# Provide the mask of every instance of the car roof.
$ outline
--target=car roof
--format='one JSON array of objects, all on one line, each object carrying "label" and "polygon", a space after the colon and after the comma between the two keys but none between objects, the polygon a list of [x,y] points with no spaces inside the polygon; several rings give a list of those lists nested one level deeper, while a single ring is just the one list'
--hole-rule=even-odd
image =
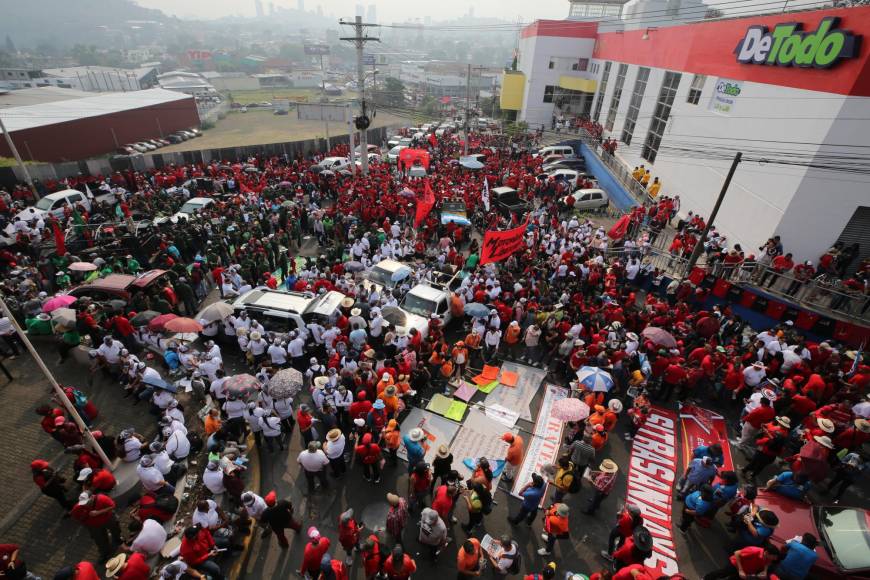
[{"label": "car roof", "polygon": [[148,285],[158,278],[164,275],[168,271],[161,269],[152,269],[136,276],[134,281],[132,282],[134,286],[141,288]]},{"label": "car roof", "polygon": [[586,189],[578,189],[573,192],[572,195],[580,194],[581,195],[589,193],[600,193],[606,196],[608,194],[604,190],[597,188],[590,188]]},{"label": "car roof", "polygon": [[395,260],[389,259],[384,259],[373,266],[392,273],[398,270],[403,267],[406,267],[406,265],[402,263]]},{"label": "car roof", "polygon": [[203,205],[211,203],[214,201],[212,198],[206,197],[194,197],[189,199],[188,199],[186,203],[193,203]]},{"label": "car roof", "polygon": [[234,307],[252,306],[265,309],[292,312],[300,315],[309,306],[313,299],[301,293],[293,292],[284,292],[270,289],[266,287],[258,287],[240,296],[233,304]]},{"label": "car roof", "polygon": [[127,289],[136,279],[136,276],[124,274],[110,274],[103,278],[100,278],[81,287],[83,288],[96,289],[103,289],[123,291]]},{"label": "car roof", "polygon": [[309,303],[305,313],[312,313],[325,316],[329,316],[339,308],[341,302],[346,296],[338,291],[331,291],[319,296]]},{"label": "car roof", "polygon": [[445,291],[440,289],[431,287],[423,284],[419,284],[410,290],[408,293],[430,301],[437,301],[441,298],[446,295]]},{"label": "car roof", "polygon": [[73,189],[66,189],[46,195],[42,197],[53,200],[57,200],[72,194],[77,194],[84,195],[80,191]]}]

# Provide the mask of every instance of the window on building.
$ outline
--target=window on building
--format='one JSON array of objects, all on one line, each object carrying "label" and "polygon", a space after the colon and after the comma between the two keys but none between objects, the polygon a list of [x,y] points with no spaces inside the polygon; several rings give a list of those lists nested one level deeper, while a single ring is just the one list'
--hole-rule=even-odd
[{"label": "window on building", "polygon": [[569,12],[569,16],[574,17],[586,17],[586,12],[587,6],[584,4],[572,4]]},{"label": "window on building", "polygon": [[592,119],[597,122],[599,121],[604,97],[606,93],[609,76],[609,74],[613,63],[609,62],[604,63],[604,68],[598,91],[598,97],[595,104],[595,111]]},{"label": "window on building", "polygon": [[618,5],[606,5],[605,8],[605,16],[611,17],[616,16],[616,17],[621,16],[622,6]]},{"label": "window on building", "polygon": [[550,58],[548,68],[550,69],[554,69],[555,67],[555,59]]},{"label": "window on building", "polygon": [[622,134],[621,139],[626,145],[630,145],[633,134],[636,124],[646,87],[650,71],[648,67],[639,67],[630,101]]},{"label": "window on building", "polygon": [[695,74],[690,88],[688,93],[687,102],[690,104],[696,105],[699,103],[704,85],[706,81],[706,75]]},{"label": "window on building", "polygon": [[656,159],[667,124],[678,86],[681,79],[681,73],[666,71],[657,100],[656,105],[645,142],[640,155],[652,164]]},{"label": "window on building", "polygon": [[571,70],[576,71],[587,71],[589,64],[589,60],[585,58],[582,58],[573,63],[572,62]]},{"label": "window on building", "polygon": [[554,100],[555,86],[551,85],[547,85],[544,90],[543,103],[552,103]]},{"label": "window on building", "polygon": [[589,4],[587,10],[586,17],[591,18],[595,18],[603,16],[604,12],[604,5],[600,4]]},{"label": "window on building", "polygon": [[627,64],[620,64],[618,70],[607,118],[605,124],[605,129],[608,131],[612,131],[620,101],[628,66]]}]

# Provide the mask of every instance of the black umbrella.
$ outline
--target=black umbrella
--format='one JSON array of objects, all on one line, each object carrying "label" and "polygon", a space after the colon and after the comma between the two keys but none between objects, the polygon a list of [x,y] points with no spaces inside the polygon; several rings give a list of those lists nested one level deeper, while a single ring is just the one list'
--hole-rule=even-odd
[{"label": "black umbrella", "polygon": [[131,324],[136,327],[147,326],[149,322],[160,315],[160,313],[152,310],[146,310],[136,314],[131,320]]}]

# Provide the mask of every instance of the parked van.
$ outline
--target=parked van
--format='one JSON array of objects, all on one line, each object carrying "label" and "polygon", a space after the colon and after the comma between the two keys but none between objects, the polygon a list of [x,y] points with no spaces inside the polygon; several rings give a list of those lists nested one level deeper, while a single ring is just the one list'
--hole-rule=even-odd
[{"label": "parked van", "polygon": [[534,155],[537,157],[546,157],[553,154],[560,155],[566,158],[573,158],[577,156],[573,147],[565,145],[554,145],[552,146],[548,146],[541,149]]}]

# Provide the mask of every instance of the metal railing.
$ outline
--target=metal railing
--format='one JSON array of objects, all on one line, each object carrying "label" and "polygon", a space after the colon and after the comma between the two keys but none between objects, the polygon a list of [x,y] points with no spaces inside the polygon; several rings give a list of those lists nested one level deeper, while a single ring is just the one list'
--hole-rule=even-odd
[{"label": "metal railing", "polygon": [[610,170],[620,183],[632,196],[640,205],[647,205],[655,202],[649,194],[645,187],[632,176],[631,172],[625,164],[603,148],[601,141],[593,136],[585,128],[579,128],[579,134],[580,138],[595,154],[604,165]]}]

